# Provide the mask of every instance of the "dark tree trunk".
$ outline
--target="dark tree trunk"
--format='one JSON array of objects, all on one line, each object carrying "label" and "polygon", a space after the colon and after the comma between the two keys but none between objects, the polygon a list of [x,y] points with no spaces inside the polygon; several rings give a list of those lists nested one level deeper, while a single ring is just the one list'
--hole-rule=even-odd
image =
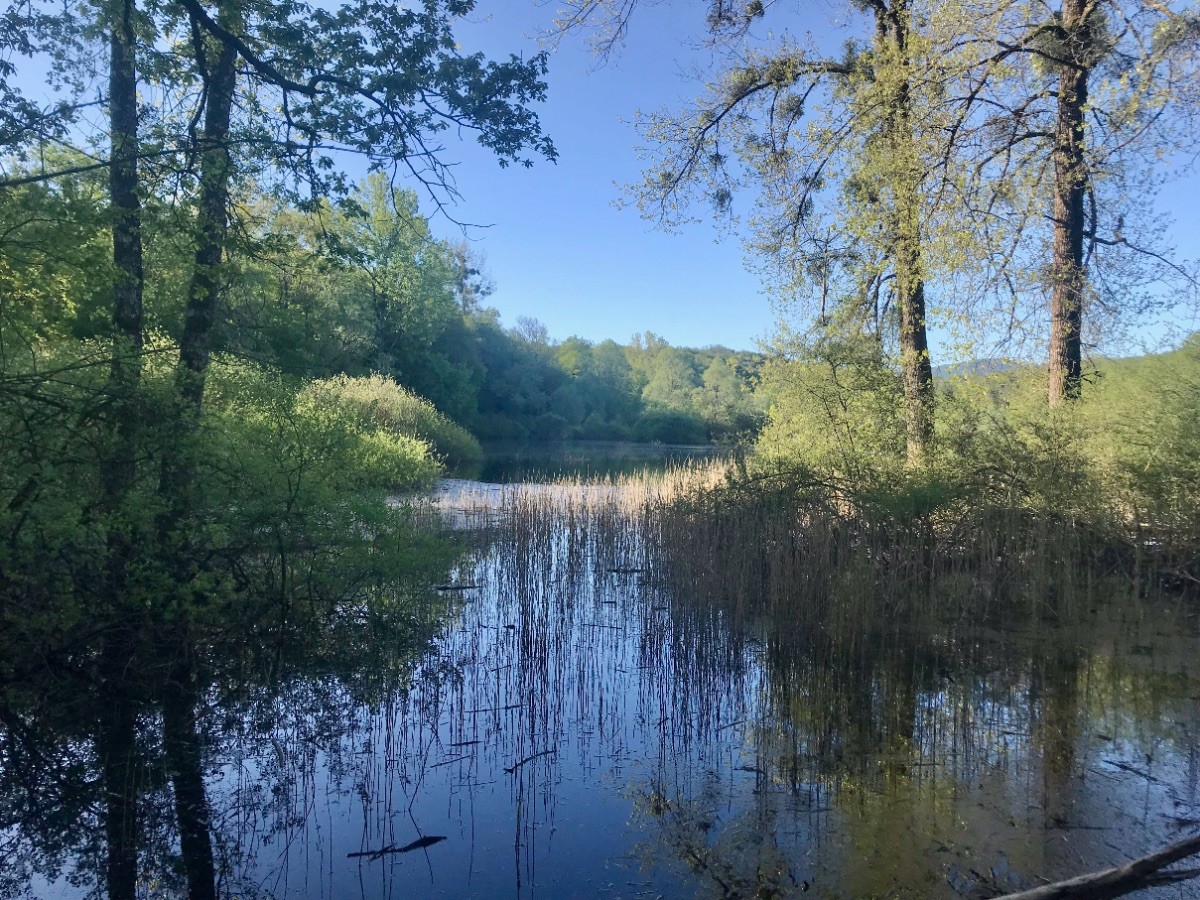
[{"label": "dark tree trunk", "polygon": [[110,34],[109,111],[111,137],[109,179],[114,263],[117,275],[113,290],[113,336],[108,386],[110,447],[100,465],[105,510],[115,518],[108,532],[103,612],[114,624],[102,650],[100,678],[104,699],[96,740],[105,802],[106,876],[108,895],[113,900],[133,900],[136,893],[139,822],[136,708],[126,689],[136,628],[127,593],[127,574],[136,538],[120,519],[121,506],[136,480],[136,447],[140,421],[139,396],[143,342],[143,292],[144,282],[138,164],[140,151],[136,61],[135,0],[111,0],[105,13]]},{"label": "dark tree trunk", "polygon": [[102,708],[96,742],[105,801],[106,865],[107,892],[110,900],[134,900],[136,893],[139,826],[138,796],[140,784],[137,750],[137,723],[136,706],[128,692],[127,677],[133,666],[130,648],[132,641],[129,627],[115,627],[107,638],[101,657]]},{"label": "dark tree trunk", "polygon": [[[1051,319],[1048,398],[1051,405],[1081,396],[1081,333],[1083,296],[1085,283],[1084,262],[1085,199],[1089,178],[1085,155],[1084,113],[1088,97],[1088,68],[1080,62],[1076,65],[1064,65],[1059,77],[1058,110],[1053,154],[1054,172],[1052,286],[1050,309]],[[1062,25],[1068,40],[1068,58],[1083,60],[1088,48],[1076,45],[1086,39],[1085,0],[1063,0]]]},{"label": "dark tree trunk", "polygon": [[[933,443],[934,399],[932,368],[928,347],[924,285],[920,272],[918,245],[914,245],[909,258],[904,261],[904,271],[897,265],[898,285],[897,295],[900,307],[900,343],[902,375],[905,399],[907,446],[907,458],[910,464],[918,465],[925,461]],[[919,241],[919,234],[913,237]]]},{"label": "dark tree trunk", "polygon": [[[228,230],[228,214],[227,210],[232,162],[229,146],[232,106],[236,80],[236,50],[224,43],[220,43],[206,80],[207,98],[204,127],[200,145],[200,190],[197,226],[198,236],[193,273],[189,288],[180,352],[182,396],[193,412],[198,414],[203,398],[206,371],[210,360],[213,331],[216,324],[220,285],[220,271]],[[228,28],[227,16],[222,15],[223,23]]]},{"label": "dark tree trunk", "polygon": [[113,229],[113,258],[118,274],[114,290],[113,318],[114,324],[114,349],[111,373],[112,380],[121,386],[136,382],[140,374],[140,355],[143,345],[143,287],[144,283],[138,165],[139,155],[139,121],[137,105],[136,42],[133,26],[135,7],[133,0],[115,0],[111,8],[110,61],[110,86],[111,163],[109,169],[110,200],[114,214]]},{"label": "dark tree trunk", "polygon": [[186,656],[187,650],[182,648],[180,658],[172,668],[164,692],[163,704],[164,748],[172,784],[177,822],[190,900],[216,900],[216,875],[211,840],[211,816],[204,783],[201,748],[196,722],[197,697],[192,670]]},{"label": "dark tree trunk", "polygon": [[[112,212],[113,259],[117,275],[113,290],[113,323],[112,352],[107,389],[109,403],[111,446],[101,468],[105,510],[111,515],[117,515],[124,498],[136,479],[136,444],[141,414],[138,405],[143,343],[143,290],[144,282],[138,164],[139,154],[139,121],[137,103],[136,39],[133,27],[135,0],[113,0],[108,9],[110,36],[110,101],[111,159],[109,169],[109,189]],[[123,594],[132,538],[118,522],[110,531],[106,591],[114,609]]]},{"label": "dark tree trunk", "polygon": [[894,177],[893,198],[896,203],[892,251],[899,316],[899,343],[904,396],[908,463],[917,466],[925,461],[933,443],[934,403],[932,368],[928,344],[921,225],[921,179],[912,136],[911,84],[908,75],[908,7],[902,0],[892,4],[888,11],[878,13],[877,30],[880,38],[890,44],[886,49],[901,73],[897,82],[886,127],[889,131],[887,143],[893,155]]},{"label": "dark tree trunk", "polygon": [[[160,485],[168,510],[160,523],[160,531],[170,533],[192,507],[194,471],[187,459],[186,441],[195,430],[202,406],[207,370],[211,358],[212,336],[216,326],[220,288],[220,271],[228,230],[228,198],[232,164],[229,143],[233,98],[236,84],[237,51],[226,43],[218,43],[209,68],[202,70],[206,86],[205,124],[200,139],[200,177],[195,260],[188,292],[176,383],[181,403],[179,436],[184,446],[164,453]],[[226,28],[230,25],[227,5],[222,7],[219,20]]]}]

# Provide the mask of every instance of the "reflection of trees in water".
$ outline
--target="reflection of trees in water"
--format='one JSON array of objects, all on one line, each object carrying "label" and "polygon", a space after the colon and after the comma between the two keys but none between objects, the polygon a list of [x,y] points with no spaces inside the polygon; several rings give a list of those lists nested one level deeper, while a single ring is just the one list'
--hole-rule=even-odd
[{"label": "reflection of trees in water", "polygon": [[[354,588],[335,580],[301,586],[284,597],[237,596],[236,602],[211,602],[214,608],[126,604],[119,610],[92,609],[77,618],[6,629],[0,650],[0,853],[5,859],[0,896],[36,895],[38,881],[69,881],[79,892],[116,898],[183,893],[194,898],[265,893],[251,883],[239,883],[251,843],[244,840],[247,821],[274,818],[273,830],[289,828],[286,799],[312,754],[276,754],[274,771],[246,791],[226,791],[221,777],[214,804],[212,775],[229,760],[231,750],[270,744],[282,750],[288,728],[305,730],[314,747],[338,742],[349,713],[400,686],[433,627],[435,607],[407,588],[395,567],[381,566],[373,581],[359,574]],[[407,568],[414,583],[429,582],[448,555],[433,538],[424,538],[429,563]],[[270,799],[260,789],[269,782],[275,791]]]},{"label": "reflection of trees in water", "polygon": [[[35,874],[72,866],[98,891],[135,836],[142,890],[181,891],[215,883],[218,895],[276,895],[303,883],[310,894],[335,895],[343,885],[314,872],[353,842],[367,894],[411,891],[425,864],[416,848],[406,871],[368,853],[426,837],[418,803],[436,794],[473,842],[476,801],[500,793],[507,855],[475,859],[455,844],[456,864],[506,868],[520,893],[539,881],[554,828],[587,820],[588,811],[564,808],[564,774],[598,785],[608,773],[624,773],[645,864],[683,895],[784,896],[805,891],[867,897],[894,890],[933,895],[1009,883],[1013,872],[1051,876],[1111,861],[1110,833],[1065,830],[1094,825],[1109,809],[1086,789],[1106,756],[1126,760],[1148,748],[1194,762],[1194,711],[1183,706],[1193,683],[1185,661],[1186,635],[1171,611],[1150,606],[1111,620],[1062,591],[1056,622],[1028,613],[971,617],[959,601],[932,604],[930,595],[981,589],[960,574],[923,585],[922,603],[903,603],[858,569],[802,576],[802,561],[764,558],[779,544],[727,535],[747,558],[715,553],[681,528],[672,539],[693,549],[685,556],[663,555],[654,509],[603,492],[573,503],[527,491],[461,522],[476,526],[474,555],[457,572],[460,585],[481,585],[425,653],[434,608],[329,603],[258,623],[249,613],[234,627],[155,628],[109,641],[114,656],[51,672],[38,646],[0,656],[6,683],[0,707],[0,810],[8,861],[2,891],[19,894]],[[120,832],[108,810],[120,808],[112,784],[137,801],[137,830]],[[351,834],[331,837],[332,808],[352,807]],[[1165,822],[1149,822],[1127,849],[1156,844]],[[887,601],[875,609],[863,594],[877,589]],[[856,548],[829,543],[829,561]],[[1147,636],[1174,629],[1179,641]]]},{"label": "reflection of trees in water", "polygon": [[[1009,886],[1027,876],[1060,876],[1111,863],[1113,818],[1137,783],[1119,785],[1102,801],[1089,794],[1103,743],[1113,756],[1168,740],[1177,759],[1195,755],[1184,683],[1135,666],[1137,635],[1179,628],[1179,615],[1152,603],[1130,610],[1127,590],[1081,573],[1078,557],[1060,579],[1033,557],[1046,535],[1025,538],[1018,562],[994,554],[1004,570],[997,590],[982,589],[967,557],[933,566],[917,578],[906,570],[922,558],[919,537],[895,540],[813,522],[803,534],[795,510],[732,509],[725,516],[674,512],[664,533],[673,597],[671,619],[692,637],[670,680],[694,685],[757,684],[760,704],[740,752],[752,754],[760,782],[749,805],[772,793],[787,808],[757,822],[788,822],[805,843],[790,856],[797,878],[847,896],[874,896],[898,891],[932,895]],[[1162,811],[1120,836],[1124,852],[1146,851],[1171,836]],[[682,859],[695,858],[695,840],[660,819],[659,840]],[[686,778],[653,789],[669,800],[659,808],[686,808],[697,787]],[[723,844],[719,825],[704,834],[710,856]],[[1018,536],[1000,532],[985,539],[1011,549]],[[773,846],[787,846],[787,833],[777,827],[765,839]],[[1076,555],[1077,538],[1068,538],[1052,555]],[[716,696],[699,705],[719,706]]]},{"label": "reflection of trees in water", "polygon": [[679,859],[692,874],[701,892],[724,898],[774,898],[809,889],[809,884],[796,878],[791,869],[787,853],[780,845],[777,813],[765,799],[735,817],[713,834],[723,803],[722,790],[713,773],[698,797],[687,799],[672,796],[662,783],[655,780],[632,791],[635,814],[655,823],[655,839],[646,849],[647,863],[655,865],[660,854],[669,854]]}]

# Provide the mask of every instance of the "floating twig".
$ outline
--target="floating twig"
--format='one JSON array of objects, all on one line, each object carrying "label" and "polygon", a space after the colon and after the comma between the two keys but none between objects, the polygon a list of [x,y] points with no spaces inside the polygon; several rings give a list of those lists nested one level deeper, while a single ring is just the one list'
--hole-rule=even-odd
[{"label": "floating twig", "polygon": [[426,848],[446,840],[448,836],[439,836],[432,835],[421,837],[410,843],[400,847],[390,846],[371,851],[363,851],[348,853],[347,858],[364,858],[377,859],[387,855],[403,854]]},{"label": "floating twig", "polygon": [[1158,778],[1131,765],[1117,760],[1105,759],[1104,762],[1113,767],[1145,779],[1153,783],[1162,783]]},{"label": "floating twig", "polygon": [[544,756],[553,754],[557,751],[552,748],[531,755],[519,761],[512,766],[504,769],[504,773],[513,774],[517,769],[530,762]]}]

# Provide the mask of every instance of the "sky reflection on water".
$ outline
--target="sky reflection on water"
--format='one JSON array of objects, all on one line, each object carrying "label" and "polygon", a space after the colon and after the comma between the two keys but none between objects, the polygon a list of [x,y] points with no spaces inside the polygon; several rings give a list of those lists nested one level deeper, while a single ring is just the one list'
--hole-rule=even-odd
[{"label": "sky reflection on water", "polygon": [[[849,649],[754,622],[733,621],[719,609],[670,595],[653,549],[614,511],[617,501],[597,488],[545,519],[545,488],[498,488],[454,484],[460,526],[474,517],[489,534],[473,560],[457,573],[459,604],[434,652],[422,662],[411,693],[367,715],[361,733],[342,743],[338,761],[313,774],[308,822],[288,855],[265,868],[287,873],[272,889],[295,896],[746,896],[814,892],[820,896],[954,896],[1015,887],[1112,864],[1176,838],[1197,821],[1197,703],[1192,656],[1194,630],[1180,610],[1103,608],[1084,630],[1037,624],[1005,633],[964,628],[916,646],[896,637]],[[426,850],[346,860],[347,854],[405,845],[424,834],[448,838]],[[525,505],[527,514],[506,521],[506,510]],[[1200,896],[1193,886],[1163,896]]]},{"label": "sky reflection on water", "polygon": [[[1122,862],[1200,828],[1196,614],[1183,604],[1100,602],[1082,624],[950,622],[921,635],[869,627],[852,639],[820,626],[749,617],[679,591],[641,513],[615,488],[506,487],[447,483],[440,503],[474,547],[443,591],[450,605],[441,634],[401,682],[359,692],[324,674],[296,678],[222,705],[212,695],[204,719],[209,792],[223,895],[297,897],[514,897],[985,896]],[[62,879],[30,882],[40,896],[75,896]],[[1200,887],[1185,883],[1155,896],[1200,898]]]}]

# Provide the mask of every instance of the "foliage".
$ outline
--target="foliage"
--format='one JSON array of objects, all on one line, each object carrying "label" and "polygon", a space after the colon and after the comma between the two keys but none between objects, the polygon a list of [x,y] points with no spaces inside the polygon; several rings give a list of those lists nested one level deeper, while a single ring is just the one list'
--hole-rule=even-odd
[{"label": "foliage", "polygon": [[[371,556],[373,545],[353,536],[374,534],[382,541],[405,517],[385,503],[385,492],[427,485],[440,470],[428,443],[412,434],[368,419],[354,405],[317,392],[297,392],[297,385],[266,369],[220,360],[214,367],[212,397],[198,431],[183,451],[202,477],[194,502],[196,514],[183,552],[206,559],[194,587],[214,597],[247,592],[247,582],[267,573],[321,595],[342,596],[347,582],[379,567],[378,562],[365,565],[352,546]],[[11,365],[0,385],[0,420],[3,424],[0,531],[5,540],[0,565],[9,610],[28,610],[27,603],[89,606],[103,580],[98,571],[113,530],[135,537],[139,550],[133,604],[154,602],[169,571],[152,538],[161,506],[157,496],[157,473],[148,469],[118,509],[101,506],[100,462],[108,451],[102,417],[106,369],[103,347],[65,344],[38,350],[20,370]],[[152,458],[161,454],[163,447],[181,440],[164,414],[171,402],[170,372],[158,363],[147,369],[142,411],[149,425],[142,433],[140,452]]]},{"label": "foliage", "polygon": [[403,440],[415,438],[426,443],[436,455],[452,467],[460,469],[469,468],[482,462],[482,450],[475,438],[463,428],[450,420],[428,401],[414,394],[390,379],[379,375],[355,378],[342,375],[309,384],[302,395],[306,405],[326,410],[334,410],[354,419],[373,436],[373,440]]},{"label": "foliage", "polygon": [[891,368],[874,336],[863,334],[845,336],[825,334],[812,341],[778,342],[777,351],[764,373],[765,391],[771,405],[767,423],[758,442],[759,453],[768,460],[796,462],[819,471],[836,473],[841,477],[864,479],[893,472],[903,460],[905,434],[897,373]]},{"label": "foliage", "polygon": [[897,522],[976,521],[999,512],[1073,524],[1121,545],[1121,554],[1137,554],[1153,547],[1172,577],[1191,577],[1200,544],[1200,435],[1195,428],[1200,406],[1200,351],[1193,337],[1175,352],[1127,359],[1100,360],[1094,385],[1078,403],[1049,409],[1045,405],[1046,372],[1020,366],[979,374],[967,372],[939,379],[937,451],[924,468],[905,467],[894,371],[842,342],[805,344],[797,358],[769,364],[766,389],[773,405],[754,460],[755,472],[776,477],[781,473],[830,488],[868,516]]},{"label": "foliage", "polygon": [[[763,413],[754,393],[761,356],[720,347],[696,349],[672,347],[655,335],[637,336],[627,347],[610,340],[595,343],[576,337],[552,342],[543,324],[531,319],[503,328],[496,311],[481,304],[478,261],[433,236],[411,193],[395,192],[376,176],[363,183],[345,202],[308,212],[261,199],[252,204],[259,237],[254,245],[238,249],[232,262],[225,323],[218,336],[222,350],[268,363],[297,376],[319,378],[381,374],[426,399],[456,423],[490,439],[629,439],[695,443],[729,439],[756,431]],[[447,450],[452,465],[470,461]],[[170,327],[176,333],[181,321],[177,312]]]}]

